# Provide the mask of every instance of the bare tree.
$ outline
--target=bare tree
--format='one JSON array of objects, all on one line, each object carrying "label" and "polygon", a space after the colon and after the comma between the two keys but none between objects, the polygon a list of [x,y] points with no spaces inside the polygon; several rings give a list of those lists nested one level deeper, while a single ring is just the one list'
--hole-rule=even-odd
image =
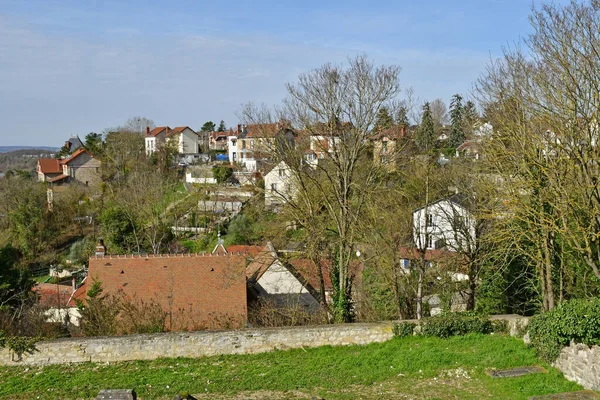
[{"label": "bare tree", "polygon": [[135,116],[128,119],[122,127],[121,130],[123,131],[142,134],[145,135],[147,127],[151,130],[155,127],[154,121],[148,118],[139,116]]},{"label": "bare tree", "polygon": [[439,98],[438,98],[430,103],[432,117],[436,126],[445,126],[448,122],[448,108],[445,102]]}]

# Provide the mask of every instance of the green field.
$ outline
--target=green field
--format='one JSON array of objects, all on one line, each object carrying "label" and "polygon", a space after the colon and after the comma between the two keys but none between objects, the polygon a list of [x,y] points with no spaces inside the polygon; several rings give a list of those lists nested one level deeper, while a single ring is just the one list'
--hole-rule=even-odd
[{"label": "green field", "polygon": [[[177,393],[186,392],[203,399],[292,399],[297,398],[354,399],[526,399],[532,395],[581,390],[579,386],[564,379],[560,373],[537,359],[534,350],[528,348],[518,339],[494,335],[471,335],[446,339],[417,337],[397,338],[384,343],[364,346],[329,347],[274,352],[254,355],[205,357],[194,359],[170,359],[102,364],[89,363],[46,367],[0,367],[0,399],[90,399],[95,397],[101,389],[122,388],[135,388],[140,399],[172,399]],[[541,365],[549,372],[513,378],[491,378],[485,374],[485,369],[514,367],[527,365]]]}]

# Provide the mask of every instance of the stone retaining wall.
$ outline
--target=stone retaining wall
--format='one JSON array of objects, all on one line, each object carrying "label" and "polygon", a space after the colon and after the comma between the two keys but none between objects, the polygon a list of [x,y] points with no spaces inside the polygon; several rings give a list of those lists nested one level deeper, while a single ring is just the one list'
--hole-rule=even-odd
[{"label": "stone retaining wall", "polygon": [[393,322],[362,324],[344,324],[291,328],[249,329],[230,331],[207,331],[136,335],[120,337],[72,338],[36,343],[37,351],[32,354],[24,354],[21,361],[14,361],[15,356],[6,349],[0,350],[0,365],[40,365],[85,362],[109,362],[133,360],[149,360],[161,357],[194,357],[227,354],[247,354],[295,348],[359,344],[366,344],[385,341],[392,338]]},{"label": "stone retaining wall", "polygon": [[571,345],[562,349],[558,358],[553,365],[560,370],[567,379],[578,383],[586,389],[600,391],[600,346],[589,346],[582,344],[571,343]]}]

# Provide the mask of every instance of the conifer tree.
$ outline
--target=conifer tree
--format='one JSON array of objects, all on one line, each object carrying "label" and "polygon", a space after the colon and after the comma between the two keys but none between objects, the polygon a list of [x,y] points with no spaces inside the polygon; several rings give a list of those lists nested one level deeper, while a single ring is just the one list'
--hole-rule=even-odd
[{"label": "conifer tree", "polygon": [[222,120],[221,120],[217,130],[219,132],[225,132],[227,128],[226,127],[225,122]]},{"label": "conifer tree", "polygon": [[384,107],[381,107],[377,115],[377,118],[375,124],[374,130],[377,131],[380,129],[384,130],[390,128],[393,124],[394,122],[392,116],[391,116],[387,107],[383,106]]},{"label": "conifer tree", "polygon": [[451,129],[449,140],[449,145],[454,148],[458,147],[465,141],[465,137],[463,121],[463,117],[464,111],[462,103],[462,98],[459,94],[455,94],[452,98],[450,107]]},{"label": "conifer tree", "polygon": [[408,112],[408,108],[404,105],[403,105],[399,107],[399,108],[396,115],[396,121],[395,119],[396,124],[402,127],[408,127],[409,125]]},{"label": "conifer tree", "polygon": [[463,130],[466,136],[469,137],[474,129],[475,129],[478,124],[479,119],[479,115],[475,105],[473,101],[469,100],[465,105],[463,111],[463,126],[464,126]]},{"label": "conifer tree", "polygon": [[427,152],[433,150],[435,143],[435,125],[431,110],[430,102],[426,102],[423,106],[422,119],[415,139],[418,147],[423,151]]}]

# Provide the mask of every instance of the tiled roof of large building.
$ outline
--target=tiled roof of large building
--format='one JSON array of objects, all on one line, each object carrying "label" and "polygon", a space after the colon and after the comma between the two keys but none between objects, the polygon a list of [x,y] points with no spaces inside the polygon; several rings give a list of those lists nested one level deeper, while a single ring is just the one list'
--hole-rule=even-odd
[{"label": "tiled roof of large building", "polygon": [[38,161],[39,167],[39,171],[43,173],[43,174],[47,174],[62,173],[62,165],[59,159],[52,158],[40,158]]}]

